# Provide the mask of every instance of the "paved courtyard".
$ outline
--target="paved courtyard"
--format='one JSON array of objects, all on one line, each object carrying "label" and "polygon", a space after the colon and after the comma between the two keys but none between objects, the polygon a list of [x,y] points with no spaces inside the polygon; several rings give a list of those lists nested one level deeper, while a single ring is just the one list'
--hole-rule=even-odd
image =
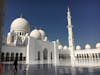
[{"label": "paved courtyard", "polygon": [[3,70],[1,75],[56,75],[55,69],[56,70],[54,66],[50,65],[31,65],[29,66],[29,70],[27,71],[25,71],[25,65],[18,65],[18,70],[16,73],[14,70],[13,65],[9,64],[11,65],[3,65]]},{"label": "paved courtyard", "polygon": [[1,75],[100,75],[100,67],[89,68],[85,68],[75,67],[76,68],[72,67],[63,67],[65,66],[61,67],[62,66],[58,67],[54,67],[53,65],[31,65],[29,66],[29,70],[28,71],[24,71],[25,69],[25,65],[18,65],[18,71],[16,72],[14,71],[13,66],[14,65],[9,64],[11,65],[3,65],[3,70]]},{"label": "paved courtyard", "polygon": [[5,64],[7,65],[3,65],[3,67],[1,75],[25,75],[23,71],[24,70],[24,66],[20,65],[18,65],[18,72],[16,72],[15,73],[14,68],[12,64]]}]

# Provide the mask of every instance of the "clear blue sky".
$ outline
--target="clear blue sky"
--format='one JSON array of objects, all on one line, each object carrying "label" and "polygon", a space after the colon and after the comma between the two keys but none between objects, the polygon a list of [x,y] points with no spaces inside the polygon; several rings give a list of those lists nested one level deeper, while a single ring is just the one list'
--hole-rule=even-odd
[{"label": "clear blue sky", "polygon": [[31,30],[35,27],[44,29],[49,40],[53,40],[60,39],[60,40],[62,44],[67,44],[68,46],[68,32],[66,28],[67,22],[66,16],[67,6],[69,6],[71,11],[72,21],[73,26],[74,26],[73,30],[74,36],[75,45],[78,44],[79,44],[83,47],[84,47],[86,43],[90,43],[94,48],[96,43],[96,42],[100,42],[100,8],[100,0],[6,0],[6,4],[5,8],[6,8],[5,16],[5,20],[4,35],[6,35],[8,31],[9,32],[11,23],[14,19],[19,17],[22,12],[23,16],[23,17],[27,19],[30,24]]}]

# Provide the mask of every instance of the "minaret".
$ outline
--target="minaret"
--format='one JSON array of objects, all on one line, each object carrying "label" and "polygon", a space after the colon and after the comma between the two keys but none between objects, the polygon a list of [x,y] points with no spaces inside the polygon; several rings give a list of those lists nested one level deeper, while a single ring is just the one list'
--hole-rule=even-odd
[{"label": "minaret", "polygon": [[74,48],[74,41],[72,28],[73,28],[71,21],[71,19],[70,10],[68,6],[67,18],[68,22],[68,27],[67,25],[68,31],[68,36],[69,48],[72,52]]},{"label": "minaret", "polygon": [[72,28],[73,28],[71,21],[71,19],[70,10],[68,6],[67,18],[68,22],[68,27],[67,25],[68,31],[68,37],[69,47],[71,60],[71,64],[73,67],[75,63],[74,62],[75,60],[74,53],[73,49],[74,51],[74,41]]}]

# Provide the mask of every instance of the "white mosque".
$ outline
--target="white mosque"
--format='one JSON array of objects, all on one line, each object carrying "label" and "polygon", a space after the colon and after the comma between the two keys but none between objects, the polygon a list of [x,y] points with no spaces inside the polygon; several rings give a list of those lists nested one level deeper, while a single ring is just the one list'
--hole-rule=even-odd
[{"label": "white mosque", "polygon": [[73,33],[72,28],[73,28],[71,20],[70,9],[68,8],[67,16],[68,22],[67,29],[68,27],[68,38],[69,46],[65,45],[66,46],[62,46],[58,39],[54,41],[49,41],[48,37],[46,35],[45,31],[41,29],[36,29],[36,28],[30,32],[30,27],[28,22],[25,18],[21,17],[16,19],[11,23],[10,32],[9,31],[7,36],[6,43],[7,44],[3,44],[1,54],[1,61],[4,63],[10,62],[10,63],[14,61],[16,57],[18,59],[19,63],[22,62],[24,62],[24,64],[46,64],[61,65],[66,66],[64,65],[70,66],[68,65],[77,66],[100,66],[100,43],[97,43],[95,49],[91,49],[91,45],[90,44],[86,44],[84,50],[83,48],[82,50],[80,45],[75,46],[74,43]]}]

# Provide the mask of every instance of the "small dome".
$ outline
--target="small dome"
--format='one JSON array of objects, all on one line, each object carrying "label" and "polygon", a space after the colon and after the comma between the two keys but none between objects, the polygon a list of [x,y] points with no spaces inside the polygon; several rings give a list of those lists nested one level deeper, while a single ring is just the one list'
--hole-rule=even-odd
[{"label": "small dome", "polygon": [[97,43],[96,46],[96,48],[100,48],[100,43]]},{"label": "small dome", "polygon": [[85,47],[85,49],[90,49],[91,47],[91,45],[90,44],[86,44]]},{"label": "small dome", "polygon": [[41,39],[44,40],[45,36],[45,32],[41,29],[39,31],[41,35]]},{"label": "small dome", "polygon": [[76,50],[81,50],[81,46],[79,45],[77,45],[76,48]]},{"label": "small dome", "polygon": [[66,45],[62,48],[65,50],[67,50],[68,49]]},{"label": "small dome", "polygon": [[58,49],[62,50],[60,49],[63,49],[63,47],[64,46],[60,45],[59,44]]},{"label": "small dome", "polygon": [[30,34],[30,36],[35,38],[36,39],[41,39],[41,35],[39,31],[36,29],[34,29]]},{"label": "small dome", "polygon": [[27,20],[23,18],[18,18],[14,20],[11,24],[11,31],[20,31],[29,32],[30,30],[29,24]]}]

